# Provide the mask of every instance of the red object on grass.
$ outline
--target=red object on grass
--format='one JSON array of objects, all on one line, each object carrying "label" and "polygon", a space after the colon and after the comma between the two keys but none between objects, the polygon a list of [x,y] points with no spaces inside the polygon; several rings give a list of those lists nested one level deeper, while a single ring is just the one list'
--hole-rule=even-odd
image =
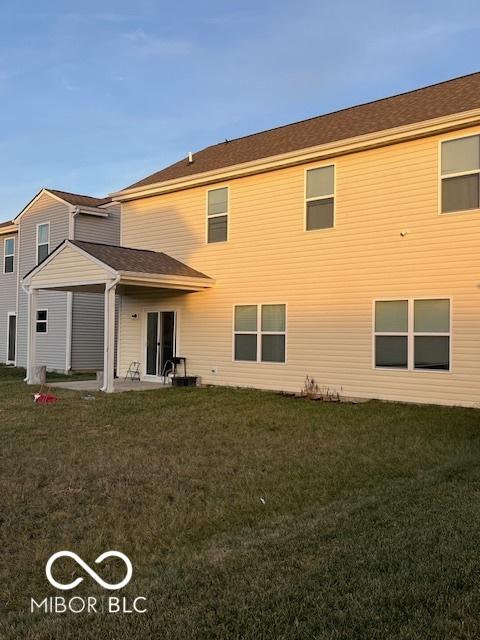
[{"label": "red object on grass", "polygon": [[57,397],[53,395],[42,393],[38,394],[35,394],[34,398],[34,402],[38,404],[50,404],[54,403],[58,401],[58,397]]}]

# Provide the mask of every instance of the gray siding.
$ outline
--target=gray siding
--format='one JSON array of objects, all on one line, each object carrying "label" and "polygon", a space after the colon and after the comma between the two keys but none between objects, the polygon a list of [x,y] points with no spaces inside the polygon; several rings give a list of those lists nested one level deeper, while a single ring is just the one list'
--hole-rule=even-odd
[{"label": "gray siding", "polygon": [[[0,235],[0,363],[5,363],[7,359],[8,331],[8,312],[16,313],[17,295],[18,263],[18,233],[4,235]],[[4,240],[11,237],[15,237],[15,249],[14,272],[9,274],[4,274]]]},{"label": "gray siding", "polygon": [[95,369],[103,369],[104,320],[104,294],[90,293],[74,293],[72,311],[72,369],[76,370]]},{"label": "gray siding", "polygon": [[120,244],[120,205],[112,205],[102,210],[108,213],[108,218],[102,218],[85,214],[80,214],[75,217],[75,228],[74,239],[93,242],[116,245]]},{"label": "gray siding", "polygon": [[[50,250],[54,249],[68,236],[69,214],[68,206],[56,200],[45,193],[20,220],[20,245],[19,262],[20,276],[22,277],[36,265],[36,232],[37,224],[50,222]],[[50,369],[65,370],[66,356],[67,312],[67,294],[62,292],[51,292],[41,291],[39,294],[38,309],[48,309],[48,334],[37,334],[37,345],[36,360],[39,365],[45,365]],[[21,366],[26,366],[27,352],[27,335],[28,313],[27,294],[20,288],[19,292],[17,362]]]},{"label": "gray siding", "polygon": [[[103,320],[104,314],[104,299],[103,294],[87,293],[73,293],[72,339],[72,366],[73,370],[92,369],[103,369],[103,354],[104,332]],[[103,218],[82,214],[75,217],[75,239],[116,245],[120,244],[120,205],[113,205],[104,209],[109,214],[108,218]]]},{"label": "gray siding", "polygon": [[[44,193],[20,219],[17,237],[15,257],[16,261],[14,274],[3,274],[4,236],[0,236],[0,362],[6,362],[8,339],[8,312],[17,312],[17,365],[26,367],[27,351],[28,298],[21,286],[21,278],[36,266],[36,232],[38,224],[50,222],[50,252],[68,237],[69,227],[69,206]],[[72,369],[97,369],[103,367],[103,294],[73,293],[72,298]],[[48,334],[37,334],[36,362],[50,369],[65,371],[67,363],[68,293],[40,291],[38,309],[48,309]],[[120,205],[114,205],[103,209],[109,216],[104,218],[82,214],[75,216],[75,238],[84,240],[109,244],[120,244]]]},{"label": "gray siding", "polygon": [[[72,369],[77,370],[103,369],[104,323],[104,295],[95,293],[73,293],[72,335]],[[119,310],[119,299],[117,295],[115,310],[115,366],[116,368]]]}]

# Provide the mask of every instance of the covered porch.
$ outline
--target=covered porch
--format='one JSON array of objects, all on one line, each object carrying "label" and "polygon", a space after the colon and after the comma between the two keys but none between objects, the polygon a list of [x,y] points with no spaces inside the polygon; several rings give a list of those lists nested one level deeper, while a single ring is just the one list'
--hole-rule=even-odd
[{"label": "covered porch", "polygon": [[[91,292],[102,293],[104,297],[104,328],[103,381],[102,392],[111,393],[115,391],[114,372],[115,350],[115,299],[116,295],[140,288],[156,289],[190,293],[202,291],[213,286],[214,280],[164,253],[81,241],[65,240],[46,259],[23,278],[22,285],[28,296],[27,384],[35,384],[35,367],[43,363],[36,363],[36,327],[39,291],[43,290],[73,292]],[[120,381],[116,381],[118,388],[122,386]],[[131,384],[141,384],[136,381]]]}]

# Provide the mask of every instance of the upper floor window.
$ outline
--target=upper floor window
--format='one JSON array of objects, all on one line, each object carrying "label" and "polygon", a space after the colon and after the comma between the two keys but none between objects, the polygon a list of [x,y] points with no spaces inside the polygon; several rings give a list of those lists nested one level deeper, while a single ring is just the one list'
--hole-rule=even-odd
[{"label": "upper floor window", "polygon": [[269,304],[255,305],[235,305],[234,324],[234,361],[284,363],[286,358],[286,304]]},{"label": "upper floor window", "polygon": [[334,225],[335,173],[334,165],[331,165],[307,170],[306,175],[306,231],[310,230],[332,228]]},{"label": "upper floor window", "polygon": [[41,262],[47,257],[49,253],[50,233],[50,225],[51,224],[47,223],[37,225],[37,265]]},{"label": "upper floor window", "polygon": [[444,213],[480,209],[480,136],[477,135],[443,142],[441,146],[441,212]]},{"label": "upper floor window", "polygon": [[207,243],[222,242],[228,240],[228,187],[215,189],[209,190],[207,197]]},{"label": "upper floor window", "polygon": [[4,242],[4,273],[14,273],[14,265],[15,243],[15,237],[6,238]]},{"label": "upper floor window", "polygon": [[376,301],[374,322],[375,334],[375,367],[420,370],[450,370],[450,299],[416,299],[414,300],[398,300]]}]

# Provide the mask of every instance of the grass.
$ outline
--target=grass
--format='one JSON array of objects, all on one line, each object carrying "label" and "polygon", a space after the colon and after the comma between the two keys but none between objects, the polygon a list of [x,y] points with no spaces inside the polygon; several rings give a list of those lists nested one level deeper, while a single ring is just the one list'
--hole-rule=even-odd
[{"label": "grass", "polygon": [[[0,363],[0,383],[9,382],[20,381],[24,379],[26,375],[26,368],[9,366]],[[96,374],[89,372],[74,372],[68,375],[51,371],[53,372],[47,372],[47,383],[62,380],[68,381],[94,379]]]},{"label": "grass", "polygon": [[[1,387],[0,530],[0,638],[8,640],[78,639],[249,640],[479,638],[480,634],[479,544],[480,532],[480,416],[477,410],[369,402],[361,405],[325,404],[249,390],[212,389],[171,389],[84,399],[82,393],[59,390],[60,402],[52,406],[35,406],[31,400],[31,389],[16,381]],[[58,593],[46,580],[43,567],[51,554],[64,548],[77,552],[90,566],[101,552],[115,548],[129,555],[134,567],[133,580],[120,594],[147,596],[147,615],[29,614],[30,596],[105,594],[80,568],[68,562],[58,568],[58,576],[84,575],[84,582],[73,592]],[[97,571],[107,580],[120,567],[103,565]]]}]

